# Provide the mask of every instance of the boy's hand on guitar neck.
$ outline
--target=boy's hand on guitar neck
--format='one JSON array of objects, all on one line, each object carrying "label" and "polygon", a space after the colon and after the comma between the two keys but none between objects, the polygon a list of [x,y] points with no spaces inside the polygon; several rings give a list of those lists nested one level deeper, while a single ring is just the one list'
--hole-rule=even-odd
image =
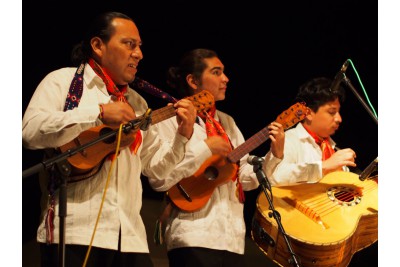
[{"label": "boy's hand on guitar neck", "polygon": [[271,141],[271,150],[273,154],[276,158],[282,159],[284,155],[284,144],[285,138],[284,129],[283,125],[277,122],[272,122],[268,127],[269,133],[269,137]]},{"label": "boy's hand on guitar neck", "polygon": [[228,153],[232,151],[231,146],[220,136],[212,136],[205,139],[205,141],[211,151],[213,155],[220,155],[225,157],[229,154]]},{"label": "boy's hand on guitar neck", "polygon": [[322,171],[323,175],[325,175],[329,173],[334,171],[338,171],[342,170],[343,167],[346,166],[356,167],[355,158],[356,158],[356,154],[352,149],[348,148],[344,149],[342,149],[337,151],[330,157],[326,160],[322,162]]}]

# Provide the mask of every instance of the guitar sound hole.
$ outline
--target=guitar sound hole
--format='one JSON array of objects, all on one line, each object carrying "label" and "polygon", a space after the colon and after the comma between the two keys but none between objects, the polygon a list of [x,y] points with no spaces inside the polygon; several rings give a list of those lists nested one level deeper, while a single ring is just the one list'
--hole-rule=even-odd
[{"label": "guitar sound hole", "polygon": [[353,188],[342,186],[335,186],[333,187],[332,187],[327,190],[327,194],[330,200],[339,205],[344,206],[354,206],[360,203],[362,195],[356,190]]},{"label": "guitar sound hole", "polygon": [[204,175],[206,179],[212,181],[216,179],[218,175],[218,171],[215,167],[211,166],[210,166],[206,168],[204,172]]},{"label": "guitar sound hole", "polygon": [[[102,128],[99,132],[100,136],[107,134],[109,134],[107,133],[114,131],[111,128],[106,127]],[[108,144],[111,144],[115,142],[116,138],[115,134],[114,136],[110,136],[110,137],[102,141]]]}]

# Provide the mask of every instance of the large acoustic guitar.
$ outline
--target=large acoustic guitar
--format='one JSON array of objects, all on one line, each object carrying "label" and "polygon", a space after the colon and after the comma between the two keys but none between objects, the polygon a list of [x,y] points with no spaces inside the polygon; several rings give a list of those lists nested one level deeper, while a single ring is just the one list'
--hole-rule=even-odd
[{"label": "large acoustic guitar", "polygon": [[[337,266],[342,267],[348,265],[354,253],[376,242],[378,238],[378,179],[377,175],[368,180],[361,181],[356,173],[339,171],[328,174],[318,183],[279,187],[272,187],[273,201],[275,209],[281,216],[282,225],[289,239],[294,253],[298,256],[301,266],[320,267]],[[282,266],[292,266],[288,261],[291,257],[284,238],[278,227],[274,217],[270,216],[269,204],[264,193],[260,193],[257,200],[257,206],[252,225],[252,237],[262,251],[271,259]]]},{"label": "large acoustic guitar", "polygon": [[[215,188],[232,180],[238,169],[237,164],[242,157],[259,146],[269,138],[269,133],[268,126],[267,126],[254,135],[232,151],[225,157],[218,155],[214,155],[207,159],[197,171],[194,175],[183,179],[178,183],[169,189],[168,195],[172,202],[180,209],[187,212],[192,212],[200,209],[208,202]],[[306,106],[302,103],[296,103],[282,113],[276,118],[276,122],[281,123],[286,130],[298,122],[304,119],[306,112]]]},{"label": "large acoustic guitar", "polygon": [[[98,169],[105,158],[109,155],[115,152],[117,145],[117,139],[115,135],[114,136],[106,139],[86,148],[67,159],[71,165],[73,170],[73,174],[71,180],[80,180],[93,174],[94,170]],[[106,125],[97,126],[83,132],[80,135],[70,142],[60,147],[60,152],[67,152],[68,150],[72,150],[79,146],[86,144],[110,132],[115,130]],[[188,98],[193,103],[198,113],[208,110],[212,106],[214,105],[214,97],[207,91],[203,91]],[[171,104],[162,108],[152,111],[149,115],[151,120],[151,125],[155,124],[171,117],[175,116],[175,109]],[[130,145],[135,139],[135,134],[138,129],[134,129],[126,133],[122,132],[120,143],[120,149]],[[138,117],[136,121],[146,120],[149,119],[145,113],[143,116]]]}]

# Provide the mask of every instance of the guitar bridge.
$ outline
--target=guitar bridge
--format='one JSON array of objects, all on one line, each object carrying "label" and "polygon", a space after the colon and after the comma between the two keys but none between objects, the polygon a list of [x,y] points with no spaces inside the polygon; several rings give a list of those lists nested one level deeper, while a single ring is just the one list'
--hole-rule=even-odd
[{"label": "guitar bridge", "polygon": [[192,200],[190,196],[186,191],[181,185],[182,184],[178,183],[176,184],[178,188],[181,193],[185,198],[186,199],[190,202],[192,202]]},{"label": "guitar bridge", "polygon": [[290,199],[289,197],[283,197],[283,200],[290,205],[298,210],[304,214],[309,218],[320,225],[325,229],[327,229],[330,227],[324,222],[323,222],[319,214],[316,212],[311,208],[301,202],[294,199]]}]

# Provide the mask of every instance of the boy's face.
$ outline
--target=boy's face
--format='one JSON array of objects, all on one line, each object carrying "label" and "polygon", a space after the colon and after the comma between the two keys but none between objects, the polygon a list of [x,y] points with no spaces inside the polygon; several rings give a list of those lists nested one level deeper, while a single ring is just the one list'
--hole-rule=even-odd
[{"label": "boy's face", "polygon": [[310,129],[312,131],[322,138],[326,138],[334,134],[337,131],[342,120],[341,116],[339,112],[341,107],[338,99],[327,103],[319,107],[316,113],[311,110],[310,111],[309,115],[306,116],[309,121],[309,125],[308,126]]}]

